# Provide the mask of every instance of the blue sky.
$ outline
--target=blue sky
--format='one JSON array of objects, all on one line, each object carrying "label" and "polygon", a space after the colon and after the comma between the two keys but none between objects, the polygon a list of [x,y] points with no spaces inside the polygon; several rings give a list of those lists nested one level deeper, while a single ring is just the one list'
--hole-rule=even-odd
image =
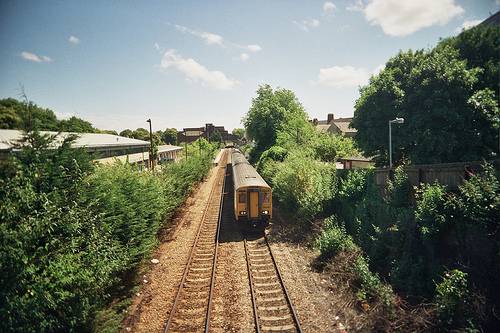
[{"label": "blue sky", "polygon": [[366,83],[371,74],[377,72],[386,61],[400,50],[432,47],[440,38],[455,35],[461,28],[472,26],[500,9],[499,0],[412,0],[252,1],[18,1],[0,0],[0,97],[18,97],[21,83],[29,98],[39,105],[50,108],[60,117],[75,115],[90,121],[98,128],[120,130],[147,126],[146,119],[152,118],[154,129],[193,127],[210,122],[230,128],[241,127],[241,119],[248,110],[259,84],[267,83],[293,90],[311,117],[325,119],[327,113],[334,113],[335,117],[352,116],[354,102],[358,95],[358,85]]}]

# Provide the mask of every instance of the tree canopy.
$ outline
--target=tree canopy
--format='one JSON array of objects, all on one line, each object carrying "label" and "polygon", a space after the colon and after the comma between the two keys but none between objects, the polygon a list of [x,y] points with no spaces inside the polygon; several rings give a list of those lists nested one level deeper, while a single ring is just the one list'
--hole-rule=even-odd
[{"label": "tree canopy", "polygon": [[245,134],[245,130],[242,128],[234,128],[232,132],[232,134],[236,136],[240,139],[243,139]]},{"label": "tree canopy", "polygon": [[302,105],[291,90],[280,88],[274,90],[270,85],[261,85],[257,91],[257,96],[253,99],[250,109],[243,120],[248,137],[254,140],[256,145],[254,150],[258,155],[272,146],[276,143],[278,132],[284,128],[286,124],[289,124],[295,121],[298,129],[308,123],[307,116]]},{"label": "tree canopy", "polygon": [[[469,43],[469,37],[463,42],[459,39],[444,40],[438,47],[431,50],[422,50],[401,52],[389,60],[384,70],[378,75],[372,77],[368,85],[360,89],[360,96],[356,103],[352,126],[358,130],[356,140],[359,146],[367,155],[377,156],[379,164],[387,164],[388,157],[388,121],[400,116],[405,119],[405,123],[392,125],[394,161],[408,160],[412,163],[433,163],[475,160],[491,157],[498,149],[499,108],[498,101],[495,97],[496,85],[487,84],[483,75],[489,71],[477,66],[486,60],[486,67],[492,60],[486,56],[483,60],[476,60],[472,68],[469,63],[454,46],[468,42],[464,49],[474,48],[476,44]],[[480,52],[485,43],[479,43],[476,52]],[[499,29],[495,29],[497,40],[500,38]],[[488,28],[488,36],[494,32]]]},{"label": "tree canopy", "polygon": [[162,140],[167,144],[173,145],[177,144],[177,129],[173,128],[168,128],[163,131],[162,134]]}]

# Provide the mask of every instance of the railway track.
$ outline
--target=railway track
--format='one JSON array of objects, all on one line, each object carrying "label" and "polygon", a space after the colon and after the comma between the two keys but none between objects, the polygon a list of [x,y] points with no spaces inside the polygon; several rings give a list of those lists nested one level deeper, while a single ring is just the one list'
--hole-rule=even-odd
[{"label": "railway track", "polygon": [[294,308],[282,278],[266,236],[249,240],[245,234],[244,244],[247,262],[248,276],[249,276],[256,332],[302,332],[301,326]]},{"label": "railway track", "polygon": [[210,316],[217,263],[218,243],[223,206],[224,186],[225,185],[227,153],[223,154],[221,167],[218,168],[215,183],[211,190],[197,234],[190,252],[187,264],[165,327],[164,332],[208,332],[210,323]]}]

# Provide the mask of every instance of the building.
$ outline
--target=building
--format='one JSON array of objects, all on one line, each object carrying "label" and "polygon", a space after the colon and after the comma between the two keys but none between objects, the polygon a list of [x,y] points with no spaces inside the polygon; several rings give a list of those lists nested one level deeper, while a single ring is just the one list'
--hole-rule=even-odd
[{"label": "building", "polygon": [[372,168],[374,167],[374,163],[372,159],[373,158],[368,158],[360,156],[357,157],[351,157],[339,158],[338,161],[339,165],[337,165],[338,170],[339,169],[349,169]]},{"label": "building", "polygon": [[200,138],[204,138],[208,140],[218,133],[221,137],[222,141],[226,142],[230,141],[233,142],[238,140],[238,137],[232,134],[225,130],[224,126],[215,126],[209,123],[203,127],[191,128],[184,128],[183,131],[178,131],[177,138],[179,143],[190,143],[195,141]]},{"label": "building", "polygon": [[[72,144],[72,148],[82,148],[95,156],[95,161],[102,163],[110,163],[119,160],[124,162],[128,160],[132,164],[138,164],[147,167],[149,164],[149,154],[150,142],[110,134],[92,133],[77,133],[41,131],[40,134],[47,134],[56,136],[53,148],[57,148],[62,143],[64,139],[71,135],[77,135],[76,139]],[[19,141],[23,135],[21,130],[0,129],[0,159],[3,159],[10,154],[14,153],[21,148]],[[174,161],[178,159],[177,155],[182,149],[181,147],[166,145],[158,147],[158,158],[159,162]]]},{"label": "building", "polygon": [[335,119],[333,114],[329,113],[326,120],[319,120],[315,118],[311,121],[318,131],[326,133],[339,134],[348,137],[354,137],[358,131],[354,128],[350,128],[350,124],[353,118],[352,117],[348,118],[339,118]]}]

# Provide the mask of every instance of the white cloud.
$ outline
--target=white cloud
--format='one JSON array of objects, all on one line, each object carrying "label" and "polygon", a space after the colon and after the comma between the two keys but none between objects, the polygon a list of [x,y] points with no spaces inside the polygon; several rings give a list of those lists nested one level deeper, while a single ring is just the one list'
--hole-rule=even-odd
[{"label": "white cloud", "polygon": [[47,56],[41,55],[40,56],[29,52],[24,51],[20,54],[22,58],[26,60],[40,63],[43,62],[52,62],[52,60],[51,58]]},{"label": "white cloud", "polygon": [[184,26],[178,25],[177,24],[173,26],[179,31],[183,33],[188,33],[204,40],[207,45],[215,45],[224,46],[224,40],[222,36],[209,32],[200,31],[194,30]]},{"label": "white cloud", "polygon": [[68,39],[69,42],[73,44],[78,44],[80,43],[80,39],[78,37],[71,35]]},{"label": "white cloud", "polygon": [[297,21],[293,21],[294,24],[298,26],[301,30],[306,31],[306,32],[313,28],[317,28],[320,24],[320,21],[316,19],[310,19],[308,20],[303,20],[299,22]]},{"label": "white cloud", "polygon": [[355,0],[352,4],[347,6],[346,9],[346,10],[351,11],[363,11],[364,7],[363,1],[361,0]]},{"label": "white cloud", "polygon": [[239,59],[243,62],[245,62],[249,59],[249,55],[246,53],[241,53],[239,58],[241,58]]},{"label": "white cloud", "polygon": [[337,6],[333,3],[328,1],[323,3],[323,12],[326,14],[331,14],[335,11],[336,7]]},{"label": "white cloud", "polygon": [[154,43],[154,47],[158,52],[160,49],[160,47],[158,43],[156,42]]},{"label": "white cloud", "polygon": [[210,87],[221,90],[228,90],[232,89],[240,83],[236,80],[230,79],[223,72],[215,70],[209,70],[198,62],[191,58],[184,58],[180,55],[173,48],[165,52],[161,61],[160,67],[163,69],[173,68],[184,74],[189,81],[200,83],[201,85]]},{"label": "white cloud", "polygon": [[249,45],[247,45],[246,48],[248,50],[251,52],[258,52],[262,50],[262,49],[259,45],[253,44]]},{"label": "white cloud", "polygon": [[369,72],[363,68],[355,68],[351,66],[335,66],[327,68],[320,68],[317,82],[318,84],[336,88],[355,87],[367,84],[370,76]]},{"label": "white cloud", "polygon": [[405,36],[413,33],[423,28],[429,27],[437,24],[442,25],[446,24],[453,18],[465,12],[461,6],[455,4],[455,0],[423,0],[413,1],[409,0],[405,1],[399,0],[371,0],[363,10],[366,20],[373,25],[380,25],[385,33],[392,36]]},{"label": "white cloud", "polygon": [[470,29],[471,28],[477,25],[483,21],[484,20],[465,20],[462,25],[455,30],[457,32],[461,32],[464,30]]}]

